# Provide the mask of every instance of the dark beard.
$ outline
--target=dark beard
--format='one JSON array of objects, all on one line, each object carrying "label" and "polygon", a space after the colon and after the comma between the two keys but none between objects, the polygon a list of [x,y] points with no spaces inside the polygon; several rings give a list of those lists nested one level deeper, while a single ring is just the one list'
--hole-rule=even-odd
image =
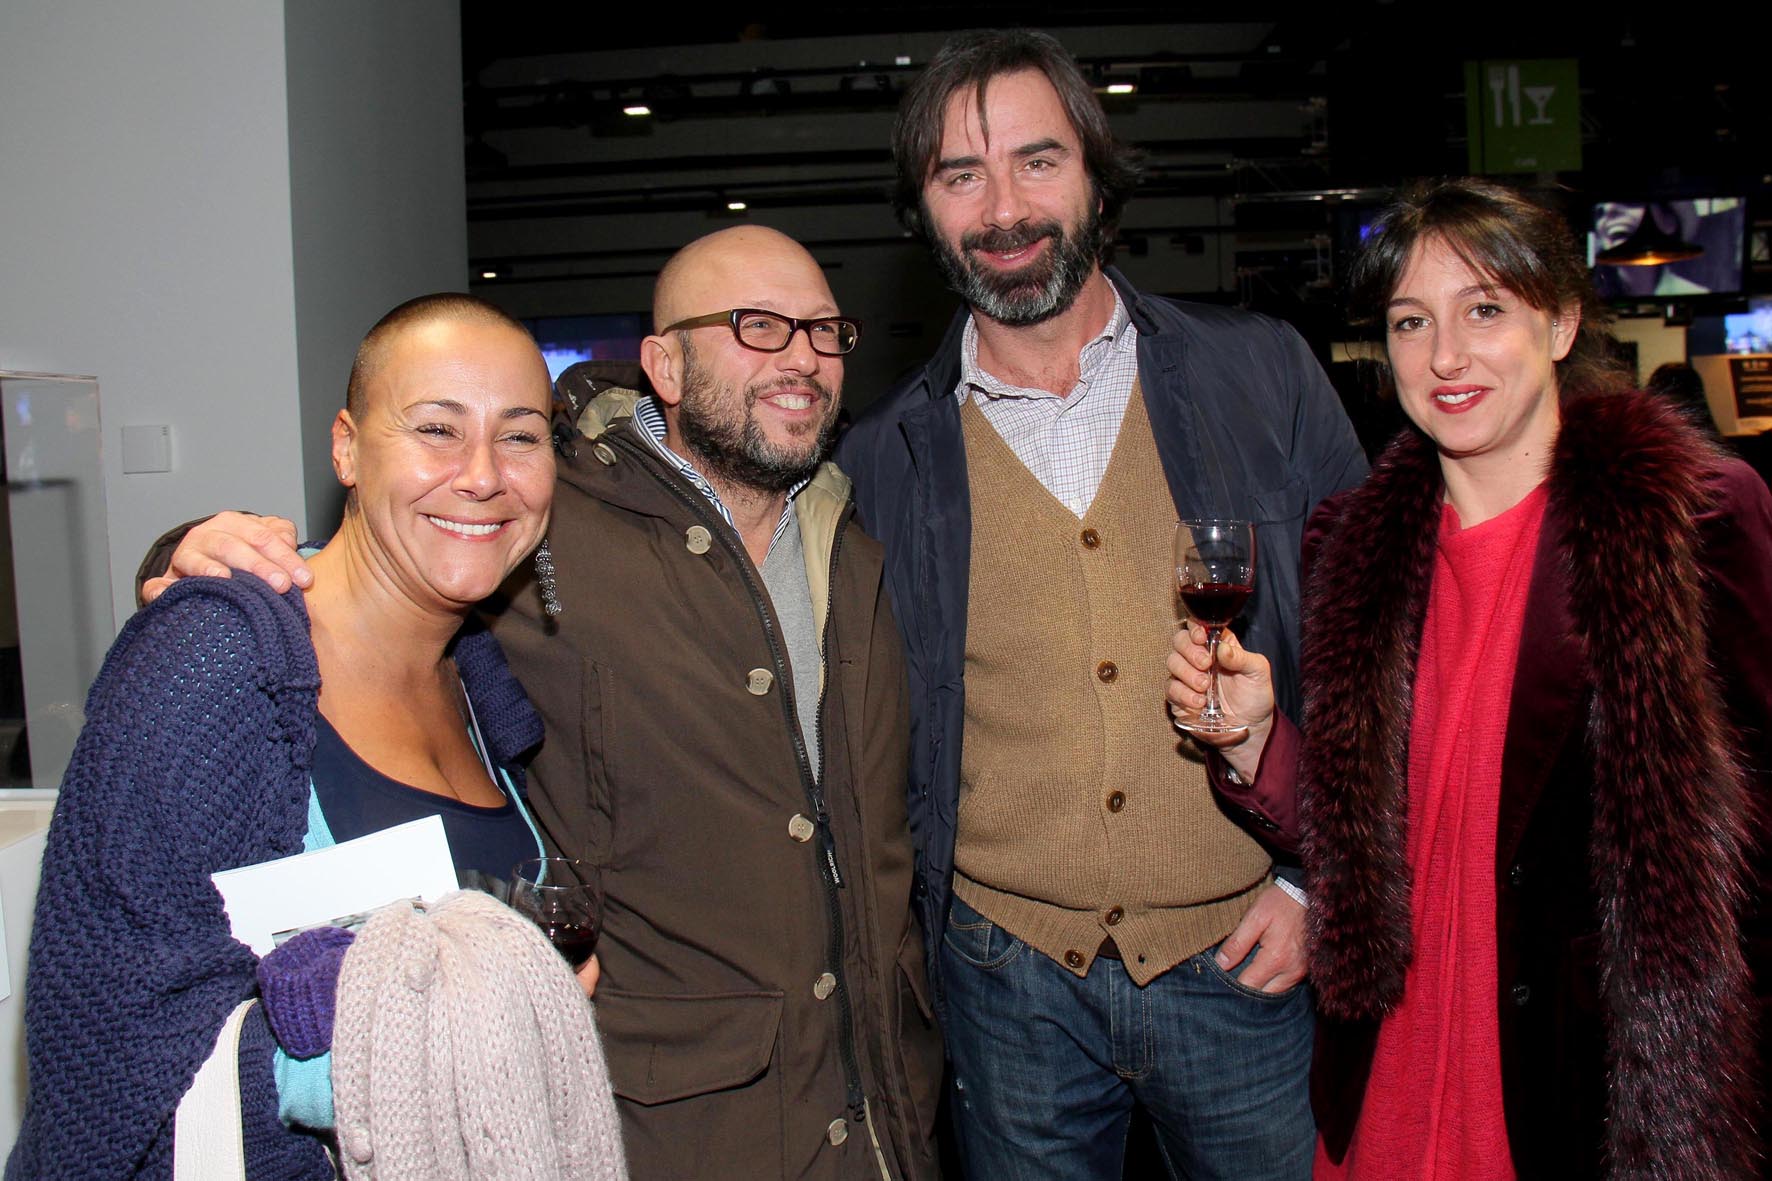
[{"label": "dark beard", "polygon": [[[769,442],[751,411],[760,396],[768,392],[776,382],[746,387],[742,422],[721,416],[714,379],[694,361],[693,347],[685,339],[682,396],[678,413],[678,427],[699,468],[710,478],[760,492],[784,493],[814,473],[829,449],[836,415],[828,412],[810,448],[789,448]],[[818,380],[808,377],[794,381],[815,390],[830,409],[836,397]]]},{"label": "dark beard", "polygon": [[[933,239],[935,257],[947,283],[974,311],[1007,326],[1020,327],[1041,323],[1068,310],[1096,268],[1101,234],[1099,213],[1092,213],[1070,234],[1055,220],[969,233],[961,237],[961,253],[937,236]],[[1051,245],[1036,262],[1011,273],[999,272],[972,261],[970,252],[977,250],[1006,251],[1028,246],[1044,238],[1052,238]]]}]

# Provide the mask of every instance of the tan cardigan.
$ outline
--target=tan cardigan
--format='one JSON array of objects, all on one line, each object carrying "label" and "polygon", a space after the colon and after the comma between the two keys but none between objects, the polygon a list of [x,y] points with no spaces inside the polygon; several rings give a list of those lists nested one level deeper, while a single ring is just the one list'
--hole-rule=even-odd
[{"label": "tan cardigan", "polygon": [[1237,924],[1270,869],[1270,857],[1216,805],[1198,754],[1172,729],[1165,708],[1166,655],[1178,622],[1172,551],[1175,517],[1142,398],[1135,390],[1102,484],[1081,521],[1039,484],[971,401],[962,410],[973,518],[965,674],[966,706],[955,890],[971,907],[1079,975],[1085,975],[1104,938],[1110,937],[1139,985],[1222,939]]}]

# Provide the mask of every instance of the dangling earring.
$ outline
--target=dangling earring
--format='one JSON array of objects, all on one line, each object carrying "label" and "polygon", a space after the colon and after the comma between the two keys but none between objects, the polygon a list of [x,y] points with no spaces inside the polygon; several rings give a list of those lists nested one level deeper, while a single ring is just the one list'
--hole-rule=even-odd
[{"label": "dangling earring", "polygon": [[534,561],[541,599],[544,612],[550,619],[558,617],[562,611],[562,607],[558,599],[554,565],[549,547],[548,541],[545,537],[534,555]]}]

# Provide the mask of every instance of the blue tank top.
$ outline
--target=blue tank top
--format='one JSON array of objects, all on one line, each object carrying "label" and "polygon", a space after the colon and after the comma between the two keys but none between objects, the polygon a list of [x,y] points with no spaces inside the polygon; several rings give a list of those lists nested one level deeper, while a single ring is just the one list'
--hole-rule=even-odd
[{"label": "blue tank top", "polygon": [[311,775],[313,789],[333,840],[339,843],[434,814],[441,816],[460,887],[504,896],[511,869],[520,861],[538,856],[537,838],[497,775],[493,782],[508,795],[502,805],[490,807],[472,805],[406,785],[377,771],[353,751],[323,715],[316,714],[317,732]]}]

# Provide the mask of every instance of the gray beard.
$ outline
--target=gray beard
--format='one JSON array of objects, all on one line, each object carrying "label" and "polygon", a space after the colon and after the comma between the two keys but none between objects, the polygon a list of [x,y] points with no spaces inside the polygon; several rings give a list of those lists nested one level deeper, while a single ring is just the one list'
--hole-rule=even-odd
[{"label": "gray beard", "polygon": [[[961,253],[939,238],[934,239],[934,255],[949,287],[976,312],[1012,328],[1038,324],[1068,310],[1096,268],[1101,230],[1099,214],[1092,214],[1070,234],[1057,221],[1024,224],[1013,229],[980,231],[961,236]],[[1014,250],[1043,238],[1052,238],[1052,245],[1038,261],[1012,274],[989,270],[970,259],[972,250]]]}]

